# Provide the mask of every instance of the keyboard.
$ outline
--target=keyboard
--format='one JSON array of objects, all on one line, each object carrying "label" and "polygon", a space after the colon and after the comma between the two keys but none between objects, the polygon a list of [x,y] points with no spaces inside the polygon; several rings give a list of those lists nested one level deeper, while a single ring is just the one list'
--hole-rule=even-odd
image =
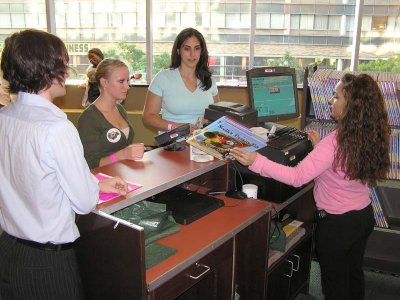
[{"label": "keyboard", "polygon": [[287,133],[269,138],[269,143],[268,141],[267,146],[277,149],[281,150],[285,148],[298,142],[308,138],[307,133],[304,132],[296,129],[295,128],[291,128]]}]

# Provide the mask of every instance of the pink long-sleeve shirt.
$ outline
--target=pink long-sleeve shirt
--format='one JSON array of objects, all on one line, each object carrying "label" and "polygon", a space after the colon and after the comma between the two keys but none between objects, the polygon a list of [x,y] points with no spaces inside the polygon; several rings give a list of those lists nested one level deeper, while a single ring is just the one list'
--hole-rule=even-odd
[{"label": "pink long-sleeve shirt", "polygon": [[316,144],[312,152],[295,167],[288,167],[271,161],[258,153],[255,162],[248,168],[264,177],[269,177],[284,183],[297,187],[301,186],[315,179],[314,193],[317,209],[323,209],[332,214],[341,214],[353,210],[360,210],[369,205],[370,201],[367,185],[363,184],[360,180],[350,180],[345,178],[345,174],[339,167],[337,171],[333,171],[333,164],[335,152],[337,145],[337,132],[334,131]]}]

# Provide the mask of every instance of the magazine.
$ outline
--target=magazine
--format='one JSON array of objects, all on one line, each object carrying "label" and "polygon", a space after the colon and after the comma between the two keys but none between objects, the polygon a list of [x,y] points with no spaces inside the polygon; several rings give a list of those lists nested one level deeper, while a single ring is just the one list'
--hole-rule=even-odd
[{"label": "magazine", "polygon": [[[120,196],[118,193],[109,193],[100,191],[99,194],[99,203],[107,202]],[[128,193],[133,191],[142,187],[142,185],[140,184],[129,182],[127,182],[128,186]],[[99,173],[95,174],[95,176],[99,181],[101,181],[112,177],[110,176],[102,173]]]},{"label": "magazine", "polygon": [[250,129],[243,125],[226,116],[223,116],[204,128],[197,131],[187,139],[187,143],[221,160],[228,160],[233,158],[230,154],[230,149],[236,147],[242,147],[247,151],[252,152],[265,147],[268,140],[252,132]]}]

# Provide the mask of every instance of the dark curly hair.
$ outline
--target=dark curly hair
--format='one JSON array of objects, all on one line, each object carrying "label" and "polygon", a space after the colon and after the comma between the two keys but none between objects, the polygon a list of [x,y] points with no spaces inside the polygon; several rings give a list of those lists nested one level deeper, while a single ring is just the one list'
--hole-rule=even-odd
[{"label": "dark curly hair", "polygon": [[1,68],[3,72],[3,76],[9,83],[9,92],[13,93],[24,92],[38,94],[39,91],[49,88],[52,84],[53,80],[57,80],[60,84],[64,83],[68,68],[67,64],[69,60],[67,50],[61,39],[56,36],[46,32],[33,29],[29,29],[23,31],[17,32],[6,38],[3,51],[1,57]]},{"label": "dark curly hair", "polygon": [[212,80],[211,77],[212,73],[209,68],[208,61],[208,52],[205,40],[202,34],[197,30],[193,28],[186,28],[180,32],[176,38],[172,49],[171,56],[171,63],[170,68],[178,68],[181,63],[181,57],[178,52],[184,42],[189,38],[193,36],[197,38],[200,43],[201,51],[199,62],[197,64],[195,73],[197,78],[201,81],[202,85],[202,89],[205,91],[211,88],[212,84]]},{"label": "dark curly hair", "polygon": [[377,182],[385,179],[390,166],[389,149],[389,142],[391,130],[388,121],[388,117],[383,97],[378,85],[372,77],[366,74],[355,75],[351,74],[345,74],[341,79],[341,81],[346,102],[342,118],[338,120],[337,135],[338,147],[335,154],[334,168],[340,167],[346,174],[349,179],[354,180],[360,180],[364,183],[375,185]]}]

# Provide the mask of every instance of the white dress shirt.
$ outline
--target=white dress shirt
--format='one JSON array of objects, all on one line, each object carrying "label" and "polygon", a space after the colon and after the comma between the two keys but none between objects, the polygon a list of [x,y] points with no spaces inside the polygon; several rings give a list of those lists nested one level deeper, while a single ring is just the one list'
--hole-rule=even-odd
[{"label": "white dress shirt", "polygon": [[15,101],[0,110],[0,224],[3,230],[13,236],[42,243],[51,242],[57,244],[71,242],[80,236],[75,222],[75,213],[86,214],[93,210],[98,201],[99,189],[97,181],[90,171],[84,157],[83,148],[77,130],[62,111],[50,101],[37,95],[19,92]]}]

